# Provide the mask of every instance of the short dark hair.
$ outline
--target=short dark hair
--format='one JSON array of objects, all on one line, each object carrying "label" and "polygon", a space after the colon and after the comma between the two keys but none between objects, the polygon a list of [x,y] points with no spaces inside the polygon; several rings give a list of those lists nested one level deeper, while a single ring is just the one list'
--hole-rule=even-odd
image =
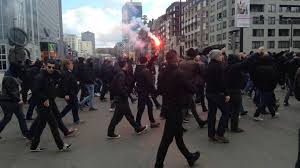
[{"label": "short dark hair", "polygon": [[143,64],[147,63],[148,60],[147,59],[145,56],[141,56],[139,59],[139,61],[142,65]]},{"label": "short dark hair", "polygon": [[49,59],[44,63],[48,64],[52,64],[56,65],[57,63],[57,61],[53,59]]},{"label": "short dark hair", "polygon": [[186,53],[188,57],[195,58],[197,54],[196,50],[192,48],[188,49]]},{"label": "short dark hair", "polygon": [[177,52],[174,50],[169,50],[166,55],[166,59],[167,63],[170,63],[168,64],[173,63],[175,62],[173,61],[175,61],[177,56]]},{"label": "short dark hair", "polygon": [[121,68],[126,67],[124,66],[128,63],[127,62],[125,59],[121,59],[121,61],[120,59],[118,63],[120,67]]}]

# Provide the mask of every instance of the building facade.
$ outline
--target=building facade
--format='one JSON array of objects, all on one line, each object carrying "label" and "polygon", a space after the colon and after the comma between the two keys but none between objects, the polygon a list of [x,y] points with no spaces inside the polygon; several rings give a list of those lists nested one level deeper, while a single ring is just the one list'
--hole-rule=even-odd
[{"label": "building facade", "polygon": [[93,51],[94,56],[96,52],[95,53],[96,50],[95,49],[96,45],[95,47],[95,34],[91,32],[88,31],[86,32],[81,33],[81,40],[84,41],[91,41],[91,43],[92,41]]},{"label": "building facade", "polygon": [[88,58],[94,56],[94,52],[93,45],[91,41],[83,41],[79,40],[78,43],[78,56],[81,57]]},{"label": "building facade", "polygon": [[299,0],[257,0],[250,0],[250,27],[241,29],[235,27],[235,0],[208,0],[209,10],[209,45],[213,45],[224,44],[230,53],[236,53],[240,51],[240,31],[243,31],[243,45],[242,50],[247,53],[263,46],[270,52],[279,52],[283,50],[287,50],[291,48],[294,51],[300,51],[300,9]]},{"label": "building facade", "polygon": [[50,44],[55,45],[55,51],[49,51],[49,48],[41,48],[42,52],[42,56],[45,52],[51,52],[53,53],[53,57],[58,58],[59,58],[63,57],[62,52],[63,54],[63,38],[62,21],[61,0],[38,0],[38,13],[39,26],[40,42],[44,44],[43,46],[47,46],[47,44]]},{"label": "building facade", "polygon": [[190,48],[200,48],[200,49],[208,46],[208,13],[207,0],[187,0],[182,10],[183,10],[182,21],[183,19],[182,33],[184,36],[185,41],[184,45],[184,49],[185,51]]},{"label": "building facade", "polygon": [[69,47],[70,45],[70,49],[77,51],[78,51],[78,45],[79,41],[78,37],[74,34],[64,34],[64,40],[63,40]]}]

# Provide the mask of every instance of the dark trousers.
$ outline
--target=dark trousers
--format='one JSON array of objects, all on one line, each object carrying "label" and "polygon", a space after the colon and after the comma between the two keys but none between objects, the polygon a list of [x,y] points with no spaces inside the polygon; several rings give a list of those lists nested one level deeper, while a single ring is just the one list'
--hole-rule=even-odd
[{"label": "dark trousers", "polygon": [[106,94],[109,90],[109,86],[108,82],[103,82],[102,86],[101,91],[100,99],[103,100],[104,99]]},{"label": "dark trousers", "polygon": [[124,100],[120,100],[120,99],[115,97],[115,104],[116,106],[115,111],[108,128],[108,133],[109,135],[114,134],[115,130],[116,125],[117,126],[124,116],[125,116],[134,129],[137,129],[139,127],[136,123],[134,119],[134,117],[129,106],[129,104],[128,99]]},{"label": "dark trousers", "polygon": [[40,142],[40,138],[47,123],[48,123],[49,126],[55,141],[58,148],[61,149],[63,148],[64,144],[61,138],[58,130],[58,126],[56,118],[51,109],[52,108],[47,108],[40,104],[40,105],[37,106],[38,110],[38,115],[36,120],[37,124],[35,130],[34,129],[34,134],[31,146],[31,149],[36,149],[38,146]]},{"label": "dark trousers", "polygon": [[198,113],[196,109],[196,105],[194,100],[193,95],[188,95],[185,97],[186,103],[185,103],[186,105],[183,110],[184,110],[184,111],[187,115],[188,110],[190,109],[194,117],[199,125],[202,125],[203,123],[202,119],[200,118]]},{"label": "dark trousers", "polygon": [[177,147],[187,160],[191,158],[191,154],[187,148],[183,140],[183,132],[182,123],[183,119],[182,114],[182,110],[181,108],[171,107],[167,107],[168,111],[167,110],[168,115],[172,113],[174,113],[172,115],[177,114],[177,116],[167,116],[167,117],[163,134],[161,142],[157,153],[156,162],[156,167],[162,167],[169,147],[175,137]]},{"label": "dark trousers", "polygon": [[273,117],[274,115],[275,117],[275,104],[276,104],[274,96],[274,92],[272,91],[260,91],[261,97],[261,101],[254,115],[254,117],[259,117],[261,112],[263,112],[265,109],[265,107],[268,107],[269,111]]},{"label": "dark trousers", "polygon": [[200,85],[199,87],[198,85],[198,90],[196,94],[196,101],[201,103],[202,109],[203,112],[207,111],[207,108],[205,103],[205,99],[204,86]]},{"label": "dark trousers", "polygon": [[35,99],[32,97],[31,98],[29,102],[29,106],[26,114],[26,119],[32,119],[34,108],[35,108],[37,103]]},{"label": "dark trousers", "polygon": [[22,111],[22,108],[18,103],[14,102],[0,102],[0,104],[4,114],[4,118],[0,121],[0,134],[6,126],[11,120],[12,119],[12,115],[15,114],[18,120],[20,129],[21,129],[23,136],[29,139],[31,139],[25,119],[25,117]]},{"label": "dark trousers", "polygon": [[[225,129],[228,124],[229,114],[228,109],[228,105],[229,104],[225,103],[225,99],[224,95],[216,94],[207,94],[208,106],[209,111],[208,112],[208,135],[209,137],[213,137],[216,135],[222,137],[223,137],[225,133]],[[215,128],[216,126],[216,119],[217,109],[219,108],[222,114],[220,119],[219,122],[217,130],[217,132]]]},{"label": "dark trousers", "polygon": [[230,99],[229,106],[231,121],[231,130],[237,130],[239,127],[239,115],[241,111],[242,103],[242,96],[240,91],[236,91],[236,92],[230,94]]},{"label": "dark trousers", "polygon": [[62,119],[68,112],[72,111],[73,119],[73,121],[74,123],[80,120],[79,117],[78,111],[79,109],[79,104],[78,100],[76,96],[73,96],[69,98],[71,99],[66,101],[67,103],[67,104],[63,110],[62,110],[61,115]]},{"label": "dark trousers", "polygon": [[166,100],[165,96],[162,96],[162,105],[161,110],[160,117],[166,118],[167,108],[166,104],[164,103],[166,102],[165,98]]},{"label": "dark trousers", "polygon": [[162,105],[158,102],[157,97],[153,96],[151,96],[151,97],[151,98],[153,102],[156,107],[160,107]]},{"label": "dark trousers", "polygon": [[293,83],[295,82],[289,79],[287,81],[287,86],[288,86],[286,95],[285,96],[284,102],[286,103],[290,102],[289,101],[290,96],[292,96],[294,91],[294,85],[293,87],[294,84]]},{"label": "dark trousers", "polygon": [[141,122],[142,116],[144,112],[146,106],[147,104],[148,112],[149,119],[151,123],[155,123],[155,120],[153,114],[153,105],[151,100],[149,96],[145,95],[139,94],[138,99],[138,110],[136,118],[136,123],[139,125],[141,125]]},{"label": "dark trousers", "polygon": [[85,97],[89,95],[88,92],[87,88],[84,86],[86,85],[81,82],[80,85],[81,94],[80,95],[80,101],[82,101]]},{"label": "dark trousers", "polygon": [[[55,118],[59,128],[64,135],[68,135],[69,134],[69,130],[68,129],[63,122],[62,119],[61,115],[54,100],[50,100],[50,107],[46,109],[52,110],[51,111],[51,112],[54,116]],[[30,128],[30,134],[33,135],[35,131],[38,126],[38,121],[36,118],[35,120],[32,124]],[[37,111],[39,110],[38,108]]]},{"label": "dark trousers", "polygon": [[28,86],[22,85],[21,87],[21,91],[20,92],[22,97],[22,101],[25,103],[27,103],[28,98],[28,94],[29,88]]}]

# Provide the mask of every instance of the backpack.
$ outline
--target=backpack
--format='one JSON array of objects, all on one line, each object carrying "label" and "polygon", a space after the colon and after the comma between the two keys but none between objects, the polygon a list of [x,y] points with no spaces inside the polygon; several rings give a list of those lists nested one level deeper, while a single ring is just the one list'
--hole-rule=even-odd
[{"label": "backpack", "polygon": [[299,102],[300,100],[300,69],[299,67],[295,75],[294,86],[295,97]]}]

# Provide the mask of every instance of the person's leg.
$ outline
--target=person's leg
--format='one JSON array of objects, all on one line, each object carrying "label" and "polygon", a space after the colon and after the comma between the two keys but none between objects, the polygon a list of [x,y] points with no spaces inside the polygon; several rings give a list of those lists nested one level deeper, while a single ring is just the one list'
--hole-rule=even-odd
[{"label": "person's leg", "polygon": [[60,113],[55,102],[56,101],[50,101],[50,112],[52,112],[52,113],[55,117],[59,128],[63,133],[64,135],[68,135],[69,133],[69,129],[67,128],[62,120]]},{"label": "person's leg", "polygon": [[77,97],[76,96],[71,99],[73,106],[72,104],[72,108],[73,122],[75,123],[79,121],[80,121],[79,115],[78,110],[79,112],[79,103]]},{"label": "person's leg", "polygon": [[120,124],[119,123],[122,119],[124,115],[123,114],[122,110],[123,110],[120,106],[120,102],[118,102],[120,101],[116,102],[116,106],[115,111],[112,118],[108,128],[108,136],[114,135],[115,133],[115,129],[116,125]]},{"label": "person's leg", "polygon": [[128,121],[132,127],[136,130],[142,126],[134,120],[134,117],[132,113],[129,105],[128,100],[123,102],[122,101],[120,108],[121,106],[121,111],[122,109],[123,113]]},{"label": "person's leg", "polygon": [[162,105],[158,102],[157,97],[153,96],[151,96],[151,98],[153,101],[156,107],[156,108],[160,108],[161,106]]},{"label": "person's leg", "polygon": [[43,109],[45,108],[41,109],[41,112],[38,112],[38,115],[36,119],[37,125],[36,123],[36,128],[34,130],[34,135],[32,141],[31,147],[30,148],[31,150],[35,150],[39,145],[40,141],[40,138],[44,129],[46,126],[47,121],[49,114],[49,113],[48,109]]},{"label": "person's leg", "polygon": [[173,128],[172,124],[168,123],[168,121],[166,121],[166,122],[162,138],[157,154],[155,167],[163,167],[163,164],[169,147],[172,142],[175,135],[174,130],[175,132],[174,126]]},{"label": "person's leg", "polygon": [[241,108],[242,102],[242,96],[239,94],[233,94],[235,95],[231,95],[230,104],[231,114],[232,112],[231,119],[231,130],[233,131],[238,130],[239,126],[239,116]]},{"label": "person's leg", "polygon": [[176,131],[175,136],[176,144],[181,153],[182,153],[187,160],[189,160],[191,158],[191,154],[187,148],[184,142],[183,137],[183,130],[179,128],[174,131]]},{"label": "person's leg", "polygon": [[93,99],[94,101],[94,95],[95,97],[94,92],[94,84],[90,84],[92,85],[89,85],[89,89],[90,99],[90,107],[91,109],[94,108]]},{"label": "person's leg", "polygon": [[200,86],[200,93],[199,91],[200,97],[200,102],[202,107],[202,111],[205,112],[207,112],[208,111],[205,103],[205,99],[204,86]]},{"label": "person's leg", "polygon": [[13,111],[17,118],[19,123],[19,126],[22,132],[23,136],[29,139],[31,139],[28,128],[26,123],[24,114],[22,110],[22,107],[16,103],[15,104],[14,111]]},{"label": "person's leg", "polygon": [[217,106],[215,102],[216,101],[215,98],[217,96],[211,95],[207,95],[208,105],[208,135],[211,139],[212,138],[215,136],[215,130],[216,132],[215,128],[216,120]]},{"label": "person's leg", "polygon": [[61,113],[61,116],[62,118],[65,117],[66,114],[70,111],[71,111],[72,107],[73,107],[73,103],[69,100],[65,101],[67,102],[67,104],[64,108]]},{"label": "person's leg", "polygon": [[31,101],[30,101],[28,109],[26,115],[26,119],[28,120],[32,119],[34,109],[36,105],[36,100],[33,98],[31,98]]},{"label": "person's leg", "polygon": [[156,123],[155,118],[154,120],[153,109],[153,104],[150,98],[148,97],[146,97],[146,102],[148,110],[148,115],[150,123]]},{"label": "person's leg", "polygon": [[108,83],[107,82],[103,82],[101,90],[100,100],[104,100],[105,98],[105,96],[108,90]]},{"label": "person's leg", "polygon": [[10,108],[10,103],[6,102],[2,102],[1,105],[2,111],[3,109],[4,116],[2,120],[0,122],[0,134],[6,126],[11,120],[12,118],[13,112]]},{"label": "person's leg", "polygon": [[48,116],[48,117],[47,121],[49,126],[54,139],[56,144],[58,148],[58,149],[62,149],[64,147],[64,143],[59,133],[57,121],[55,116],[51,111]]},{"label": "person's leg", "polygon": [[265,92],[264,95],[264,99],[265,103],[268,108],[269,112],[270,112],[272,117],[274,117],[276,112],[275,109],[274,102],[275,104],[273,96],[273,92]]},{"label": "person's leg", "polygon": [[165,104],[165,99],[163,95],[162,98],[162,106],[160,116],[163,120],[164,119],[166,118],[166,112],[167,108]]},{"label": "person's leg", "polygon": [[141,94],[139,94],[138,99],[138,109],[136,117],[136,123],[141,126],[141,122],[142,116],[144,112],[146,104],[146,96]]},{"label": "person's leg", "polygon": [[217,131],[217,135],[220,137],[223,137],[225,133],[226,126],[228,125],[229,115],[228,103],[225,103],[225,99],[224,96],[218,96],[216,101],[217,102],[217,106],[220,110],[222,114],[220,119],[219,122]]},{"label": "person's leg", "polygon": [[86,92],[86,97],[84,97],[82,101],[81,100],[80,105],[83,105],[87,103],[90,103],[90,98],[91,100],[90,93],[91,92],[89,86],[88,85],[84,85]]},{"label": "person's leg", "polygon": [[189,108],[190,108],[193,115],[197,122],[200,127],[203,127],[205,123],[199,116],[199,115],[196,109],[196,105],[195,103],[192,95],[191,95],[188,97],[189,101]]}]

